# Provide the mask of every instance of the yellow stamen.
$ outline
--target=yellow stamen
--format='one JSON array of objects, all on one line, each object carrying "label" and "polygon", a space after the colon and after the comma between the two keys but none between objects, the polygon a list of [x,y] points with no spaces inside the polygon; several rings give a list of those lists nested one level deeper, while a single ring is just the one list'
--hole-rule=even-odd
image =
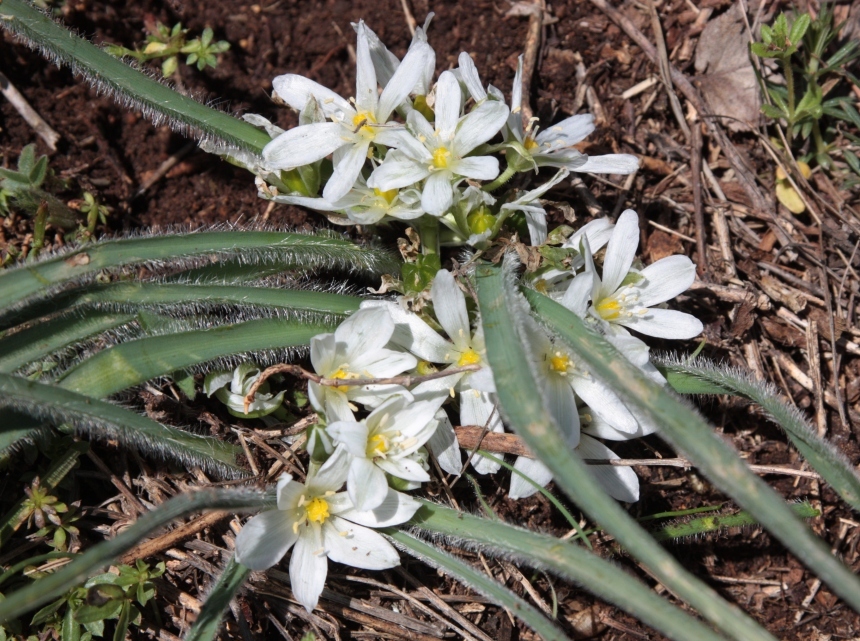
[{"label": "yellow stamen", "polygon": [[565,354],[561,352],[557,352],[556,354],[550,357],[549,362],[550,369],[551,371],[564,374],[571,368],[572,363],[569,355]]},{"label": "yellow stamen", "polygon": [[368,441],[366,452],[368,458],[384,457],[390,449],[390,443],[387,437],[381,434],[378,434],[371,437]]},{"label": "yellow stamen", "polygon": [[330,515],[328,502],[320,497],[316,497],[309,502],[307,508],[307,514],[308,520],[322,525]]},{"label": "yellow stamen", "polygon": [[621,305],[617,300],[610,298],[606,298],[597,303],[595,308],[600,316],[605,320],[610,321],[619,318],[621,310]]},{"label": "yellow stamen", "polygon": [[[350,372],[341,368],[335,372],[327,378],[333,379],[354,380],[361,377],[356,373]],[[349,390],[350,386],[344,385],[336,386],[333,388],[339,391],[345,393]]]},{"label": "yellow stamen", "polygon": [[433,152],[432,161],[432,166],[438,169],[447,169],[451,153],[446,147],[440,147]]},{"label": "yellow stamen", "polygon": [[389,205],[393,202],[398,193],[398,189],[394,189],[383,191],[377,188],[374,188],[374,194],[378,197],[384,198]]},{"label": "yellow stamen", "polygon": [[539,147],[539,143],[537,143],[535,139],[530,136],[524,140],[523,145],[527,151],[531,151]]},{"label": "yellow stamen", "polygon": [[463,353],[457,362],[457,366],[460,367],[477,364],[481,361],[481,356],[475,351],[470,349]]},{"label": "yellow stamen", "polygon": [[375,117],[369,112],[363,111],[358,113],[352,118],[352,123],[355,129],[355,132],[359,132],[366,134],[375,135],[375,130],[370,126],[377,124]]}]

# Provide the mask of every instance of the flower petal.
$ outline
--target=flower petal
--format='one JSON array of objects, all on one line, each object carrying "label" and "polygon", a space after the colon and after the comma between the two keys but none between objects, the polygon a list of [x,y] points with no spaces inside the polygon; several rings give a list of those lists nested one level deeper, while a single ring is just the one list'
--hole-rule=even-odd
[{"label": "flower petal", "polygon": [[[460,392],[460,417],[461,425],[471,425],[484,426],[494,432],[500,433],[504,431],[503,425],[498,411],[488,394],[474,390],[468,390]],[[482,474],[494,473],[500,469],[500,464],[475,454],[471,459],[472,465],[477,473]]]},{"label": "flower petal", "polygon": [[342,444],[353,457],[366,457],[366,453],[368,437],[368,427],[365,422],[343,421],[336,421],[331,423],[325,428],[328,434],[335,441]]},{"label": "flower petal", "polygon": [[435,456],[440,467],[447,473],[456,475],[460,474],[462,466],[462,457],[456,435],[445,410],[443,409],[436,413],[437,427],[433,434],[426,444],[431,453]]},{"label": "flower petal", "polygon": [[465,52],[461,52],[458,58],[460,76],[467,88],[470,94],[476,103],[480,103],[487,99],[487,92],[483,87],[476,67],[470,55]]},{"label": "flower petal", "polygon": [[440,363],[445,362],[445,356],[451,352],[452,345],[417,315],[404,309],[397,303],[389,301],[364,301],[361,305],[362,309],[373,307],[385,307],[396,326],[391,337],[390,341],[414,354],[419,358],[432,363]]},{"label": "flower petal", "polygon": [[265,146],[261,155],[267,168],[274,169],[287,169],[309,164],[317,161],[325,157],[344,145],[350,144],[350,140],[344,140],[344,129],[339,123],[314,123],[293,128],[280,135]]},{"label": "flower petal", "polygon": [[559,428],[565,436],[566,441],[571,448],[575,448],[579,444],[580,432],[579,415],[573,390],[566,377],[552,375],[543,382],[547,399],[547,405]]},{"label": "flower petal", "polygon": [[612,427],[625,432],[634,432],[637,428],[637,422],[626,406],[610,387],[592,377],[575,377],[572,382],[573,387],[576,392],[589,407],[595,413],[608,422]]},{"label": "flower petal", "polygon": [[324,200],[334,203],[344,197],[354,186],[366,161],[370,142],[363,139],[345,147],[345,152],[335,165],[333,173],[326,184],[323,193]]},{"label": "flower petal", "polygon": [[340,494],[333,496],[329,502],[332,514],[357,524],[369,527],[386,527],[403,523],[411,518],[421,505],[418,501],[407,495],[389,488],[386,497],[378,507],[369,511],[358,511],[351,504],[346,505]]},{"label": "flower petal", "polygon": [[398,566],[400,561],[398,553],[383,536],[365,527],[351,523],[338,517],[333,517],[323,526],[324,542],[330,560],[354,567],[371,570],[380,570]]},{"label": "flower petal", "polygon": [[639,167],[639,162],[636,156],[628,154],[608,154],[599,156],[589,156],[584,164],[572,169],[579,172],[610,174],[630,174],[636,172]]},{"label": "flower petal", "polygon": [[310,524],[301,528],[290,562],[290,582],[294,597],[309,613],[315,608],[323,588],[327,574],[327,559],[320,525]]},{"label": "flower petal", "polygon": [[487,142],[497,134],[505,123],[509,113],[508,106],[496,100],[488,100],[478,106],[461,119],[457,127],[453,146],[457,155],[464,156],[481,144]]},{"label": "flower petal", "polygon": [[311,496],[324,495],[328,492],[340,490],[346,480],[349,468],[350,455],[343,445],[339,445],[323,465],[314,472],[309,471],[306,481],[307,494]]},{"label": "flower petal", "polygon": [[383,470],[376,466],[371,459],[355,457],[351,462],[347,479],[347,490],[350,498],[356,510],[363,511],[371,510],[378,507],[386,497],[389,487]]},{"label": "flower petal", "polygon": [[437,82],[436,89],[435,116],[435,125],[440,140],[446,143],[454,137],[462,105],[462,94],[456,76],[450,71],[444,71],[440,76]]},{"label": "flower petal", "polygon": [[478,180],[493,180],[499,175],[499,165],[498,161],[495,157],[485,156],[477,156],[475,157],[463,158],[451,164],[451,169],[455,174]]},{"label": "flower petal", "polygon": [[430,480],[429,474],[413,459],[406,457],[404,458],[398,458],[380,459],[376,461],[377,465],[391,476],[409,481],[426,482]]},{"label": "flower petal", "polygon": [[421,205],[427,213],[436,216],[441,216],[453,205],[453,189],[451,183],[453,176],[449,170],[442,170],[431,174],[427,180],[422,195]]},{"label": "flower petal", "polygon": [[359,21],[357,28],[356,63],[356,107],[359,112],[368,112],[375,115],[377,110],[378,96],[378,86],[376,72],[372,61],[368,35],[363,21]]},{"label": "flower petal", "polygon": [[391,152],[383,163],[372,172],[367,182],[368,186],[385,191],[407,187],[414,184],[427,177],[430,173],[428,166],[397,152]]},{"label": "flower petal", "polygon": [[432,49],[426,42],[413,42],[406,55],[380,97],[377,112],[378,122],[386,122],[391,114],[408,96],[416,86],[427,64],[429,58],[436,58]]},{"label": "flower petal", "polygon": [[[639,498],[639,483],[638,478],[631,467],[626,467],[607,465],[589,465],[588,469],[608,494],[619,501],[630,502],[636,502]],[[619,459],[617,455],[600,442],[583,434],[577,453],[584,459]]]},{"label": "flower petal", "polygon": [[471,342],[471,330],[464,295],[457,284],[451,272],[443,269],[438,271],[431,287],[431,298],[433,302],[435,313],[438,321],[458,350],[462,352],[469,350]]},{"label": "flower petal", "polygon": [[569,147],[583,140],[594,131],[594,116],[590,114],[582,114],[572,116],[541,131],[534,140],[543,147],[545,143],[549,143],[554,148]]},{"label": "flower petal", "polygon": [[335,92],[305,77],[293,74],[286,74],[275,78],[272,82],[275,95],[295,110],[300,111],[305,108],[309,98],[313,96],[321,105],[326,116],[330,116],[339,110],[350,112],[354,111],[351,105]]},{"label": "flower petal", "polygon": [[639,228],[638,217],[635,211],[629,209],[624,211],[618,219],[607,247],[602,274],[602,296],[608,296],[615,292],[628,273],[635,257],[636,250],[639,243]]},{"label": "flower petal", "polygon": [[236,538],[236,561],[250,569],[259,571],[267,569],[277,564],[296,541],[298,535],[293,532],[293,519],[290,512],[279,510],[269,510],[255,516],[246,523]]},{"label": "flower petal", "polygon": [[684,340],[692,338],[700,334],[703,330],[703,325],[700,320],[689,314],[680,311],[656,308],[649,308],[647,314],[641,316],[635,315],[630,319],[624,319],[622,325],[646,335],[660,338]]},{"label": "flower petal", "polygon": [[586,318],[588,305],[591,295],[594,283],[594,272],[585,271],[577,275],[571,282],[564,294],[560,302],[565,307],[581,318]]},{"label": "flower petal", "polygon": [[[514,463],[514,469],[518,470],[541,487],[545,487],[552,479],[552,473],[544,464],[537,460],[523,456],[519,456]],[[512,473],[509,494],[510,499],[517,499],[529,497],[538,492],[538,489],[524,479],[519,474]]]},{"label": "flower petal", "polygon": [[644,307],[649,307],[667,301],[684,292],[690,287],[695,279],[696,271],[696,266],[687,256],[679,255],[673,255],[661,259],[643,269],[640,274],[647,280],[644,284],[637,287],[639,298],[638,303]]},{"label": "flower petal", "polygon": [[[339,325],[334,334],[337,342],[346,344],[346,358],[351,363],[357,358],[383,348],[388,342],[394,330],[394,324],[386,310],[381,308],[370,308],[368,309],[361,309],[353,314],[345,321]],[[340,363],[334,364],[339,367]]]}]

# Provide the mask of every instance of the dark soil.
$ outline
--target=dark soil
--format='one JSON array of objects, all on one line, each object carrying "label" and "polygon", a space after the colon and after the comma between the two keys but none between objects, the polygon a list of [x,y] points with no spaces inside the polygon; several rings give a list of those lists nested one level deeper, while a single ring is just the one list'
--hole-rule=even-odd
[{"label": "dark soil", "polygon": [[[49,166],[69,183],[68,199],[87,189],[113,209],[103,234],[172,226],[188,228],[260,221],[279,227],[311,228],[329,225],[313,212],[259,200],[248,173],[194,148],[142,195],[138,189],[161,164],[187,147],[187,139],[122,108],[4,34],[0,40],[0,68],[62,138]],[[641,247],[649,262],[672,253],[695,253],[688,149],[662,89],[623,101],[621,93],[658,71],[631,40],[591,3],[562,0],[551,5],[531,94],[533,111],[546,123],[589,110],[598,114],[598,130],[586,143],[589,153],[625,152],[651,158],[627,188],[584,176],[585,185],[610,216],[629,206],[674,234],[644,224]],[[229,112],[261,114],[283,127],[296,125],[296,116],[270,99],[272,78],[283,73],[300,73],[348,97],[354,93],[354,68],[349,52],[355,41],[351,23],[363,18],[398,57],[404,55],[410,39],[400,2],[278,0],[267,4],[145,0],[131,4],[70,0],[58,10],[63,22],[95,41],[132,47],[145,41],[145,24],[181,22],[195,36],[207,25],[232,45],[215,69],[199,70],[181,65],[178,87]],[[748,612],[780,639],[809,641],[856,638],[860,633],[860,619],[766,533],[753,528],[669,545],[686,566]],[[685,299],[707,323],[708,355],[744,367],[754,366],[813,417],[816,396],[785,368],[785,359],[807,373],[806,336],[775,310],[758,310],[699,291]],[[428,10],[437,13],[429,32],[439,70],[454,67],[460,51],[471,53],[483,79],[509,95],[517,59],[526,41],[528,17],[507,16],[508,3],[411,1],[411,9],[420,23]],[[239,638],[242,627],[255,638],[299,638],[309,629],[326,638],[411,638],[414,633],[323,599],[320,619],[303,618],[256,579],[229,618],[224,637]],[[590,625],[593,638],[625,640],[663,638],[618,609],[598,601],[583,590],[522,569],[544,602],[558,599],[559,622],[573,638],[584,638]],[[760,413],[730,399],[716,399],[705,403],[706,414],[751,463],[799,468],[801,459]],[[843,365],[835,377],[829,360],[822,362],[823,383],[828,391],[838,384],[847,403],[848,425],[829,407],[824,412],[828,436],[855,465],[860,461],[857,414],[859,359],[843,347],[859,335],[852,328],[854,297],[858,284],[854,271],[834,305],[849,310],[839,349]],[[765,477],[787,500],[812,499],[825,513],[809,524],[857,571],[860,528],[833,491],[809,479],[775,475]],[[639,467],[643,499],[629,509],[637,516],[722,503],[724,498],[693,472],[664,467]],[[406,572],[447,599],[493,639],[535,638],[503,612],[420,563],[404,558]],[[202,597],[211,578],[201,567],[160,554],[170,567],[157,601],[165,627],[159,638],[181,635],[190,614],[180,596]],[[566,535],[567,525],[542,496],[518,502],[505,499],[506,478],[481,480],[484,495],[499,517],[543,531]],[[690,74],[695,10],[731,4],[712,0],[665,0],[659,7],[673,63]],[[766,242],[772,219],[752,211],[745,220],[764,238],[757,248],[734,238],[739,276],[757,296],[761,274],[756,261],[777,262],[779,246]],[[6,101],[0,101],[0,149],[3,167],[13,166],[23,146],[35,142],[40,154],[49,150]],[[385,590],[341,577],[328,582],[330,590],[431,623],[432,619]],[[0,251],[26,250],[32,240],[32,220],[14,214],[0,224]],[[735,134],[732,138],[767,184],[774,167],[752,134]],[[749,210],[750,204],[718,152],[709,157],[729,201]],[[130,479],[162,475],[106,450],[102,454],[114,474]],[[205,530],[181,550],[190,555],[223,546],[224,523]],[[657,438],[618,447],[622,457],[675,456]],[[830,236],[814,238],[822,259],[838,277],[845,273]],[[550,194],[553,200],[570,202],[580,222],[591,212],[576,189],[567,186]],[[503,564],[487,560],[495,576],[528,599],[522,581]],[[818,286],[817,274],[803,257],[784,265],[795,277]],[[196,408],[202,424],[219,425],[232,420],[215,404]],[[653,42],[647,11],[630,2],[624,11]],[[399,573],[365,576],[412,592],[416,587]],[[455,494],[464,507],[475,508],[475,495],[462,479]],[[720,263],[716,237],[709,221],[707,230],[712,266]],[[618,555],[616,560],[634,574],[654,584],[633,560]],[[859,268],[850,250],[858,238],[845,231],[841,252]],[[10,503],[23,489],[9,477],[3,487]],[[820,307],[809,305],[797,315],[815,324]],[[65,242],[62,232],[52,229],[47,242],[55,247]],[[731,284],[731,279],[715,267],[714,281]],[[610,541],[598,548],[604,555],[617,555]],[[857,191],[841,195],[856,207]],[[805,217],[798,223],[808,231],[815,223]],[[170,492],[182,491],[183,483],[169,482]],[[822,341],[822,353],[831,351],[829,339]],[[439,488],[431,485],[430,494],[444,497]],[[559,224],[564,211],[551,210]],[[479,564],[476,554],[461,554]]]}]

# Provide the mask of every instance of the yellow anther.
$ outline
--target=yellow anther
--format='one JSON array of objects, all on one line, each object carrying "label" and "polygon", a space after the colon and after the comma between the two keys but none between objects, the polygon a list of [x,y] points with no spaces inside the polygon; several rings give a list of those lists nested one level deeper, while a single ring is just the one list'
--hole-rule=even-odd
[{"label": "yellow anther", "polygon": [[[342,368],[340,368],[328,377],[330,379],[353,380],[360,378],[360,376],[356,373],[350,372]],[[348,392],[350,386],[344,385],[336,386],[333,388],[344,393]]]},{"label": "yellow anther", "polygon": [[374,194],[378,197],[384,198],[389,205],[391,204],[398,194],[398,190],[394,189],[383,191],[377,188],[374,188]]},{"label": "yellow anther", "polygon": [[381,434],[373,435],[368,441],[366,451],[367,458],[384,457],[390,449],[390,443],[387,437]]},{"label": "yellow anther", "polygon": [[316,497],[309,502],[307,508],[307,514],[308,520],[322,525],[330,515],[328,502],[324,499],[319,497]]},{"label": "yellow anther", "polygon": [[433,152],[432,161],[433,168],[444,169],[448,167],[451,152],[445,147],[440,147]]},{"label": "yellow anther", "polygon": [[544,279],[538,279],[534,284],[535,289],[539,292],[543,294],[548,294],[548,282]]},{"label": "yellow anther", "polygon": [[550,370],[559,373],[567,373],[571,367],[572,363],[570,357],[566,354],[558,352],[549,358],[549,364]]},{"label": "yellow anther", "polygon": [[373,114],[369,112],[363,111],[358,113],[353,117],[352,122],[355,132],[361,131],[364,134],[375,134],[374,129],[369,125],[375,125],[377,122]]},{"label": "yellow anther", "polygon": [[539,143],[537,143],[535,139],[530,136],[524,140],[523,145],[527,151],[531,151],[539,147]]},{"label": "yellow anther", "polygon": [[610,321],[619,318],[621,310],[621,305],[617,300],[610,298],[606,298],[597,303],[595,308],[600,316],[605,320]]},{"label": "yellow anther", "polygon": [[474,365],[480,363],[481,359],[480,355],[475,351],[470,349],[462,354],[457,362],[457,366],[461,367],[469,365]]}]

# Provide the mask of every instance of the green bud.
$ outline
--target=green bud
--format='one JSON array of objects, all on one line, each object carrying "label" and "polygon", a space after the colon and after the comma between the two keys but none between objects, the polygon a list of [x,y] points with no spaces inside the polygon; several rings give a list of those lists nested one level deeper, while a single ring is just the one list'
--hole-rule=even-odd
[{"label": "green bud", "polygon": [[471,234],[481,234],[492,229],[496,221],[496,217],[491,214],[488,206],[482,205],[471,212],[467,218],[467,223]]}]

